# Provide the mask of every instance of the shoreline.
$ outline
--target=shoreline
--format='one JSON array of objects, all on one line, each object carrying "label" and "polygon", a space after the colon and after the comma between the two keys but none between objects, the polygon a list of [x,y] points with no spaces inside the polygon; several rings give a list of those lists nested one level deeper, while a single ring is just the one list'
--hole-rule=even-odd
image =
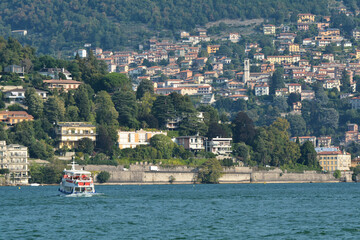
[{"label": "shoreline", "polygon": [[[95,186],[127,186],[140,185],[138,186],[147,185],[215,185],[236,184],[294,184],[319,183],[355,183],[357,182],[353,182],[331,181],[269,181],[267,182],[259,181],[257,182],[222,182],[215,184],[192,183],[188,182],[178,182],[174,183],[164,182],[153,182],[155,183],[147,182],[119,182],[99,183],[95,183]],[[25,184],[27,185],[0,185],[0,187],[31,187],[52,186],[58,186],[58,184],[42,184],[39,186],[32,186],[29,184]]]}]

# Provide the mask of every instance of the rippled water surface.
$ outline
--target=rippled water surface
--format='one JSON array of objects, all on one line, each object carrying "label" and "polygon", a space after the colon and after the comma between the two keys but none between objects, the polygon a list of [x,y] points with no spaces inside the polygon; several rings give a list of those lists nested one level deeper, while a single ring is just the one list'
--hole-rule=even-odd
[{"label": "rippled water surface", "polygon": [[142,186],[96,186],[96,191],[104,194],[92,197],[59,197],[56,186],[25,187],[0,187],[0,239],[161,239],[360,239],[360,184],[352,183],[334,183],[332,184],[250,184],[228,185],[164,185]]}]

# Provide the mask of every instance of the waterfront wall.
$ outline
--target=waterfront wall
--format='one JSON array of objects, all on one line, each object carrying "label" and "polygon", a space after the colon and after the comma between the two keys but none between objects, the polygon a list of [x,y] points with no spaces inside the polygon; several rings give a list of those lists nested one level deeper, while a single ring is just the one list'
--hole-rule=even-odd
[{"label": "waterfront wall", "polygon": [[[174,184],[190,184],[196,182],[197,178],[197,169],[185,166],[167,167],[158,166],[157,171],[150,171],[150,165],[131,165],[129,169],[126,169],[122,166],[94,165],[86,165],[88,166],[83,166],[85,170],[94,172],[96,174],[101,171],[108,171],[111,175],[108,183],[131,184],[168,184],[172,178]],[[291,173],[283,172],[279,169],[274,169],[266,171],[256,171],[247,167],[235,167],[231,168],[224,168],[224,174],[219,180],[220,183],[279,183],[292,182],[296,183],[311,182],[340,182],[330,173],[326,174],[313,171],[309,171],[302,173]],[[342,172],[342,177],[341,181],[352,182],[351,178],[352,172]]]}]

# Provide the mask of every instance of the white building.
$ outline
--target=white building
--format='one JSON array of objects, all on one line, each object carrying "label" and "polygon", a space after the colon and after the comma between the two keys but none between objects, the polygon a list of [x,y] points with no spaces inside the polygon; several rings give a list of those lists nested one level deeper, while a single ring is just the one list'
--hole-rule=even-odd
[{"label": "white building", "polygon": [[217,155],[230,155],[232,151],[231,146],[231,144],[232,138],[221,138],[217,137],[210,140],[205,141],[205,147],[206,151],[211,152]]},{"label": "white building", "polygon": [[197,136],[182,136],[178,137],[175,139],[175,143],[182,146],[187,150],[194,152],[198,151],[205,150],[204,141],[205,138],[201,136]]},{"label": "white building", "polygon": [[10,179],[11,183],[18,184],[28,184],[29,175],[28,158],[28,148],[24,146],[16,144],[6,145],[6,141],[0,141],[0,169],[9,169],[10,175]]},{"label": "white building", "polygon": [[87,51],[84,49],[78,49],[78,50],[74,52],[74,56],[76,56],[78,54],[80,58],[86,58],[87,56]]},{"label": "white building", "polygon": [[168,135],[167,134],[167,132],[159,131],[148,131],[140,129],[141,130],[135,131],[123,131],[119,130],[118,133],[118,145],[120,149],[131,148],[135,148],[138,146],[143,145],[147,145],[150,143],[150,139],[154,136],[158,134]]},{"label": "white building", "polygon": [[72,76],[70,72],[64,68],[44,68],[40,70],[39,73],[40,74],[42,75],[51,77],[51,79],[60,79],[60,73],[66,77],[61,79],[68,80],[72,80]]},{"label": "white building", "polygon": [[[25,89],[11,89],[13,90],[4,91],[4,99],[5,99],[11,104],[15,103],[19,103],[23,104],[25,99]],[[39,90],[36,89],[36,93],[44,100],[47,99],[47,91]]]},{"label": "white building", "polygon": [[301,85],[301,84],[294,83],[290,83],[289,85],[288,83],[288,93],[301,93],[302,88]]},{"label": "white building", "polygon": [[265,83],[261,84],[258,84],[254,87],[255,91],[255,95],[258,96],[269,95],[269,86]]}]

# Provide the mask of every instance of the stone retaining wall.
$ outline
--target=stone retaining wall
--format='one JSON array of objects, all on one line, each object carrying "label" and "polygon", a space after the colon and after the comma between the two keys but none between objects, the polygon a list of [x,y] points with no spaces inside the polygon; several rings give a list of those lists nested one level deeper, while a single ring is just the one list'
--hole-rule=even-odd
[{"label": "stone retaining wall", "polygon": [[[158,171],[150,171],[149,165],[131,165],[129,169],[125,169],[121,166],[95,165],[89,165],[81,167],[88,171],[108,171],[111,175],[108,183],[127,183],[160,184],[169,183],[169,179],[174,179],[174,183],[190,184],[195,182],[197,177],[197,170],[198,169],[184,166],[170,167],[164,167],[158,166]],[[253,169],[246,167],[235,167],[231,168],[224,168],[224,174],[219,180],[220,183],[260,183],[264,182],[268,183],[289,182],[338,182],[339,180],[334,178],[332,174],[317,173],[314,171],[310,171],[302,173],[284,173],[279,169],[274,169],[266,171],[254,171]],[[342,181],[351,182],[351,176],[352,172],[342,172]]]}]

